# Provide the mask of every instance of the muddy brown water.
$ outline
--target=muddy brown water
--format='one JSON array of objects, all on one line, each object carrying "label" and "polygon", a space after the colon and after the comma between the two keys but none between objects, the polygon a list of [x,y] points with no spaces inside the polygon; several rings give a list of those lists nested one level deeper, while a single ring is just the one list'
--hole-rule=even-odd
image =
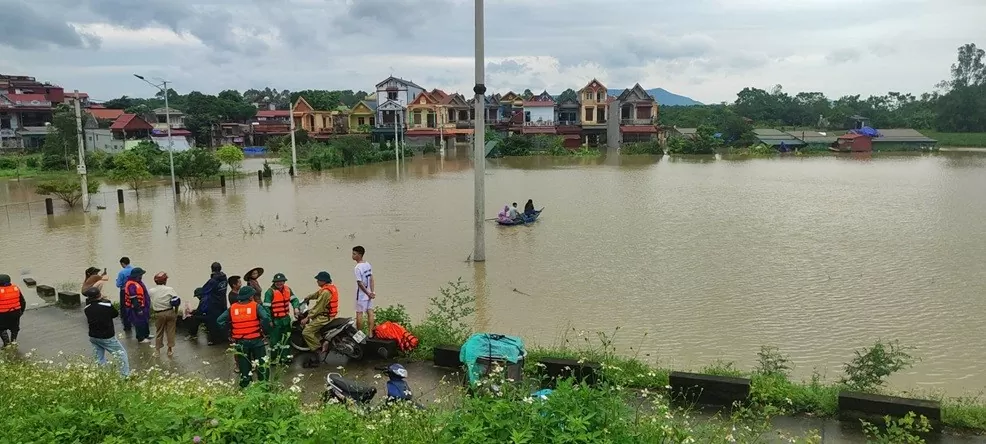
[{"label": "muddy brown water", "polygon": [[[175,208],[167,186],[143,190],[138,201],[130,191],[122,208],[111,191],[95,197],[91,213],[67,212],[56,203],[56,216],[45,217],[43,204],[5,206],[0,215],[0,270],[17,278],[23,272],[50,286],[79,285],[86,266],[106,267],[115,275],[118,257],[126,255],[150,273],[165,270],[185,300],[207,279],[210,262],[220,261],[228,275],[241,274],[255,266],[265,267],[264,286],[275,272],[284,272],[299,294],[314,291],[314,273],[328,269],[340,286],[342,312],[353,311],[355,295],[351,247],[364,245],[374,269],[380,305],[402,304],[419,320],[442,284],[460,277],[477,292],[476,329],[522,335],[528,342],[549,345],[580,341],[579,331],[617,331],[613,342],[619,350],[665,366],[697,369],[719,358],[751,369],[761,345],[775,345],[790,356],[797,376],[808,377],[814,371],[835,380],[854,349],[885,337],[914,347],[921,361],[892,380],[896,389],[966,394],[980,392],[986,385],[982,339],[986,334],[986,228],[986,156],[974,153],[901,156],[793,158],[744,160],[637,157],[565,158],[516,158],[489,161],[486,179],[488,216],[492,218],[504,203],[532,199],[546,210],[533,226],[503,228],[487,223],[487,263],[471,263],[473,175],[470,159],[461,152],[413,158],[400,168],[388,163],[307,174],[293,181],[282,172],[261,186],[254,176],[230,182],[225,191],[211,189],[184,194]],[[0,204],[37,200],[30,180],[0,182]],[[260,161],[250,160],[243,169],[256,171]]]}]

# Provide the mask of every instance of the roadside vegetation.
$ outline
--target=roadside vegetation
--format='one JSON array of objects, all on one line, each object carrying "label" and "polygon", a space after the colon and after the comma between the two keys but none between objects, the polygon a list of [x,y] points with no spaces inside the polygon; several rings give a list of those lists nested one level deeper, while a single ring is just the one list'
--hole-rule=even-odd
[{"label": "roadside vegetation", "polygon": [[937,141],[938,146],[944,147],[979,148],[986,148],[986,132],[964,133],[953,133],[932,131],[922,131],[923,134]]}]

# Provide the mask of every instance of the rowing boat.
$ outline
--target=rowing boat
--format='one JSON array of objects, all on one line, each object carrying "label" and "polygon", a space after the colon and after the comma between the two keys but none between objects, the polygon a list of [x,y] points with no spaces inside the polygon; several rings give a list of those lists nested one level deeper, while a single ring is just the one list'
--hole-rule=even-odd
[{"label": "rowing boat", "polygon": [[497,223],[502,226],[507,226],[524,225],[532,223],[536,221],[544,208],[542,206],[542,209],[535,211],[532,216],[528,216],[521,214],[520,218],[509,222],[497,220]]}]

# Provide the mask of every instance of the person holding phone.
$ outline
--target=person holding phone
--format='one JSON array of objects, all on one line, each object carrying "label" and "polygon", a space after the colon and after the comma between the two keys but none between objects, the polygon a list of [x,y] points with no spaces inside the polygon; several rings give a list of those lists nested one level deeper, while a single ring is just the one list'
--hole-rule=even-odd
[{"label": "person holding phone", "polygon": [[107,270],[104,268],[101,273],[99,269],[95,267],[90,267],[85,270],[85,277],[81,289],[81,293],[85,293],[89,288],[95,288],[101,292],[103,285],[108,281]]}]

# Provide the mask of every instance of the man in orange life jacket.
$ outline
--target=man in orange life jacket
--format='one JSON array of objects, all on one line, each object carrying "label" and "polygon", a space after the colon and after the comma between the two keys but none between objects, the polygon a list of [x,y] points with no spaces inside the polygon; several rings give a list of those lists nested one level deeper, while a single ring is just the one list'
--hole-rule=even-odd
[{"label": "man in orange life jacket", "polygon": [[17,339],[20,328],[20,319],[26,308],[26,302],[21,291],[16,285],[12,284],[10,276],[5,274],[0,274],[0,337],[3,347],[12,346],[16,346]]},{"label": "man in orange life jacket", "polygon": [[272,329],[270,337],[270,341],[272,364],[286,363],[288,354],[287,338],[292,326],[291,315],[291,306],[297,315],[300,303],[298,298],[294,293],[285,283],[287,279],[283,273],[276,273],[272,280],[272,286],[264,293],[263,304],[269,311],[272,316]]},{"label": "man in orange life jacket", "polygon": [[337,316],[338,308],[338,290],[332,283],[331,275],[325,271],[321,271],[315,277],[319,290],[305,298],[306,301],[316,299],[306,319],[302,334],[311,352],[315,354],[304,366],[308,368],[318,367],[325,357],[328,344],[321,346],[320,330]]},{"label": "man in orange life jacket", "polygon": [[271,319],[266,309],[252,299],[257,292],[250,286],[243,286],[238,293],[238,301],[219,316],[217,322],[221,328],[230,328],[230,339],[233,341],[240,375],[240,386],[246,388],[252,381],[252,370],[256,367],[258,381],[266,381],[269,376],[269,365],[264,338],[265,334],[271,330]]},{"label": "man in orange life jacket", "polygon": [[149,292],[142,280],[145,272],[142,268],[137,267],[132,269],[124,285],[124,292],[126,297],[124,301],[124,306],[132,324],[136,331],[136,338],[139,344],[151,344],[149,327],[150,315]]}]

